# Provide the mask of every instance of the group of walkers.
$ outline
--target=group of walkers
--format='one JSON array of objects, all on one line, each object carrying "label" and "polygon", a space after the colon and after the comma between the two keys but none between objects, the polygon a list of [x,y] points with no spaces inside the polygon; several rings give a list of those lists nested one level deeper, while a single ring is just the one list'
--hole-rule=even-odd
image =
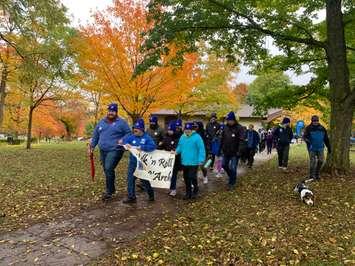
[{"label": "group of walkers", "polygon": [[[106,189],[102,196],[102,200],[110,200],[116,192],[115,183],[115,169],[124,154],[125,149],[132,147],[147,152],[151,152],[157,149],[168,151],[175,154],[175,162],[171,178],[170,196],[176,196],[176,189],[178,173],[182,172],[186,187],[184,199],[195,199],[199,194],[198,173],[202,172],[204,185],[208,183],[208,171],[215,171],[218,178],[224,170],[228,177],[227,189],[234,190],[237,184],[237,169],[239,160],[247,164],[250,169],[253,165],[255,152],[267,149],[267,154],[271,153],[273,147],[277,148],[279,167],[286,170],[288,161],[289,146],[293,137],[289,118],[285,117],[282,122],[276,129],[267,131],[263,130],[257,132],[251,124],[247,129],[237,122],[235,112],[229,112],[222,123],[218,122],[217,114],[213,112],[205,128],[202,122],[198,121],[182,123],[181,119],[169,122],[166,132],[159,126],[157,117],[152,115],[149,119],[149,127],[145,127],[144,119],[137,119],[131,129],[126,121],[118,116],[118,105],[114,103],[109,105],[107,115],[96,126],[87,152],[92,153],[98,144],[100,151],[100,158],[106,179]],[[323,161],[323,142],[327,145],[329,153],[329,142],[326,131],[319,123],[314,115],[311,125],[306,128],[304,138],[308,145],[311,159],[311,166],[310,177],[319,179],[319,171]],[[137,158],[131,154],[129,158],[127,177],[127,198],[122,202],[128,204],[136,202],[136,178],[134,174],[137,164]],[[139,186],[147,193],[149,201],[155,201],[154,190],[148,180],[141,180]]]}]

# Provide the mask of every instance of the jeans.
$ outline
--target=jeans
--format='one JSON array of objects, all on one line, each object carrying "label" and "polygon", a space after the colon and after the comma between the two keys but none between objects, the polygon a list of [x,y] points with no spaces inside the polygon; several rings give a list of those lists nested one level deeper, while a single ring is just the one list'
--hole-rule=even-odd
[{"label": "jeans", "polygon": [[320,170],[324,162],[324,150],[320,150],[322,151],[309,151],[310,163],[310,178],[320,179]]},{"label": "jeans", "polygon": [[193,190],[193,194],[197,194],[199,190],[198,187],[197,176],[198,166],[183,166],[183,174],[186,187],[186,197],[190,197],[191,199],[192,194],[192,190],[191,186],[193,185],[194,189]]},{"label": "jeans", "polygon": [[176,155],[175,161],[173,169],[172,178],[171,176],[171,181],[170,190],[176,190],[177,178],[178,173],[181,169],[181,155]]},{"label": "jeans", "polygon": [[116,190],[115,185],[115,169],[117,166],[123,155],[124,151],[122,150],[106,151],[100,150],[100,158],[103,168],[106,179],[106,193],[110,195],[114,194]]},{"label": "jeans", "polygon": [[287,167],[288,165],[289,154],[289,150],[290,146],[288,145],[284,145],[286,146],[278,146],[277,149],[278,157],[278,161],[279,167]]},{"label": "jeans", "polygon": [[224,156],[222,166],[229,178],[228,185],[231,186],[235,186],[237,182],[237,168],[239,160],[239,157],[237,156]]},{"label": "jeans", "polygon": [[[132,155],[130,155],[130,157],[128,167],[127,182],[127,186],[128,198],[131,199],[135,199],[136,197],[135,190],[135,186],[136,178],[134,175],[135,170],[137,166],[137,159]],[[146,192],[148,193],[149,197],[155,198],[154,197],[154,191],[149,181],[141,179],[141,182]]]}]

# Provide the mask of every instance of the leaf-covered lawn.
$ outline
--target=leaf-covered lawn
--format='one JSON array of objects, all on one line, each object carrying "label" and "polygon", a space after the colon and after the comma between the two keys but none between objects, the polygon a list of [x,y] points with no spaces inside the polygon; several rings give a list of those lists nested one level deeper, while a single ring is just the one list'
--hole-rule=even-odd
[{"label": "leaf-covered lawn", "polygon": [[[241,178],[241,185],[233,192],[222,191],[207,195],[196,202],[190,204],[175,217],[164,217],[159,224],[125,249],[116,249],[113,254],[102,259],[99,263],[109,265],[115,264],[150,265],[164,264],[171,265],[236,265],[241,264],[288,265],[300,263],[304,265],[326,265],[355,264],[354,232],[355,210],[354,200],[355,192],[354,168],[351,176],[345,179],[341,178],[325,178],[321,182],[313,183],[311,187],[316,197],[316,205],[312,207],[305,206],[292,191],[294,185],[307,174],[307,156],[304,146],[299,146],[291,150],[289,173],[285,173],[276,168],[276,158],[253,170]],[[352,160],[354,163],[354,153],[352,152]]]},{"label": "leaf-covered lawn", "polygon": [[[58,218],[58,216],[76,212],[95,205],[99,199],[104,188],[104,181],[102,172],[98,157],[98,151],[96,154],[96,169],[97,173],[96,182],[91,181],[89,166],[89,162],[86,155],[86,148],[85,143],[78,143],[56,144],[51,144],[35,145],[33,149],[28,151],[21,147],[3,146],[0,147],[0,214],[5,213],[5,217],[0,218],[0,232],[26,226],[26,225]],[[118,169],[119,173],[119,193],[125,193],[125,186],[127,164],[125,159],[119,165]]]}]

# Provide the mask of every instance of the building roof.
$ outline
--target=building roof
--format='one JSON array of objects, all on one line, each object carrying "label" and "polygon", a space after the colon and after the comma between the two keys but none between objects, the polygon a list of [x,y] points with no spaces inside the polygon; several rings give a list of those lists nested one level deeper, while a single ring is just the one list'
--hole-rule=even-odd
[{"label": "building roof", "polygon": [[[268,122],[282,115],[282,109],[276,108],[270,108],[267,112],[267,114],[262,116],[253,114],[254,110],[254,107],[250,105],[244,104],[242,104],[236,113],[239,118],[255,118],[266,119]],[[161,109],[153,113],[153,115],[170,115],[174,116],[178,114],[175,110],[169,109]],[[196,112],[192,114],[190,115],[209,115],[205,112]]]}]

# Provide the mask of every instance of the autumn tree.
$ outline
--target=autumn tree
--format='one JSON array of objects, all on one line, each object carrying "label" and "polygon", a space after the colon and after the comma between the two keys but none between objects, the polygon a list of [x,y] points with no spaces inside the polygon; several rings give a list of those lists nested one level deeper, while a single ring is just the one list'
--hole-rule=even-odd
[{"label": "autumn tree", "polygon": [[[6,88],[10,71],[26,61],[33,61],[33,57],[35,53],[42,54],[42,49],[34,49],[34,43],[39,40],[45,42],[54,36],[58,37],[59,29],[63,24],[68,22],[65,14],[66,10],[63,5],[59,4],[57,0],[2,0],[0,4],[0,68],[1,72],[0,93],[0,129],[3,118],[3,112],[5,104]],[[9,60],[16,60],[16,64],[10,64]]]},{"label": "autumn tree", "polygon": [[[125,112],[134,120],[139,117],[143,117],[146,113],[176,101],[176,96],[182,87],[182,82],[178,85],[173,83],[176,77],[184,75],[189,86],[193,86],[193,81],[194,77],[191,73],[187,73],[187,69],[193,70],[190,64],[195,64],[194,60],[187,60],[188,63],[185,68],[173,70],[173,66],[168,66],[164,65],[165,58],[161,61],[160,65],[147,72],[132,78],[134,70],[143,59],[145,55],[141,50],[140,47],[144,40],[142,32],[148,30],[151,26],[146,19],[146,9],[142,2],[128,1],[114,1],[114,5],[102,13],[98,12],[94,14],[95,22],[93,25],[82,28],[81,34],[81,38],[77,40],[76,47],[79,52],[79,57],[78,62],[81,68],[85,70],[90,76],[83,75],[82,79],[84,84],[83,88],[91,90],[98,91],[111,95],[120,105]],[[98,85],[96,86],[88,86],[87,78]],[[167,59],[173,52],[171,49],[170,54],[163,55]]]},{"label": "autumn tree", "polygon": [[[201,56],[198,68],[196,68],[199,78],[195,84],[191,87],[187,93],[182,93],[175,105],[175,109],[180,113],[185,114],[197,112],[203,112],[207,113],[216,112],[221,115],[225,115],[228,111],[236,109],[238,101],[233,95],[230,82],[232,72],[238,70],[238,68],[222,59],[217,58],[213,53],[209,55]],[[179,82],[178,78],[177,82]]]},{"label": "autumn tree", "polygon": [[[155,26],[148,31],[148,38],[144,46],[148,54],[142,64],[137,68],[136,72],[140,73],[158,64],[160,55],[165,54],[171,42],[182,44],[178,57],[187,52],[197,51],[197,44],[202,41],[209,42],[210,49],[234,62],[242,60],[258,69],[265,68],[275,68],[283,71],[292,70],[299,74],[303,72],[302,67],[306,65],[309,72],[313,73],[314,77],[307,86],[292,87],[299,92],[298,97],[302,98],[317,93],[318,89],[322,89],[329,83],[329,99],[331,107],[330,122],[330,135],[332,152],[328,158],[327,165],[333,174],[343,174],[349,171],[349,156],[351,127],[355,104],[355,94],[354,83],[350,83],[349,63],[355,52],[354,42],[355,8],[353,0],[336,0],[316,1],[312,0],[294,1],[270,1],[198,0],[194,1],[174,0],[151,0],[149,6],[149,18]],[[264,44],[265,37],[270,37],[282,53],[275,55],[269,53]],[[318,23],[313,22],[321,10],[326,10],[326,19]]]},{"label": "autumn tree", "polygon": [[239,102],[245,102],[246,98],[248,94],[248,85],[245,83],[238,83],[233,89],[233,93],[235,97],[236,97]]}]

